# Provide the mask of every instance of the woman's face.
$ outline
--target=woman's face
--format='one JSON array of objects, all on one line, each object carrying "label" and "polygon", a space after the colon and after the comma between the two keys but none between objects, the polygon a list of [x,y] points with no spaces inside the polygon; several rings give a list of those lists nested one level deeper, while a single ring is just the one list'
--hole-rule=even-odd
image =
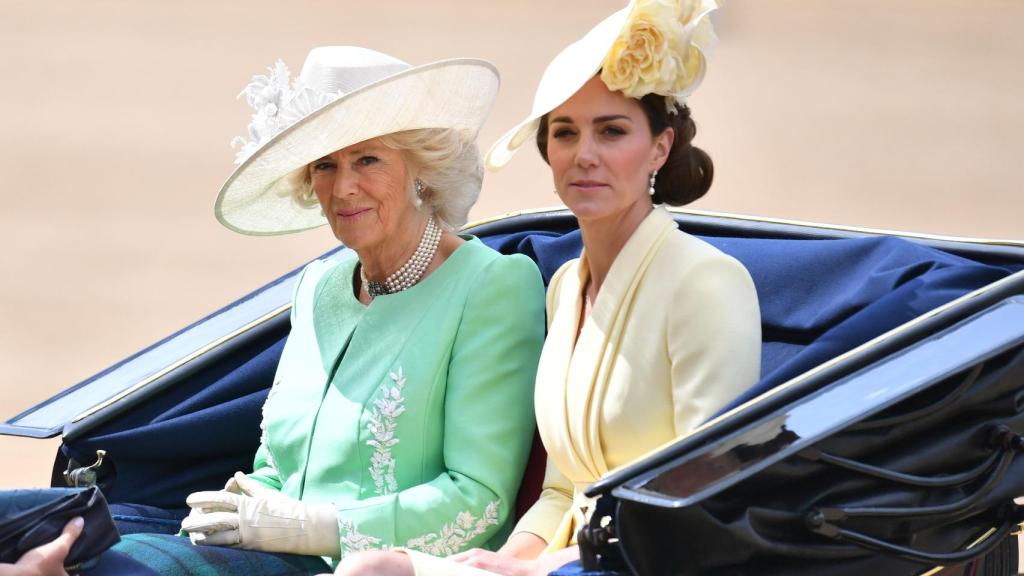
[{"label": "woman's face", "polygon": [[400,237],[400,231],[414,229],[413,223],[421,216],[411,202],[408,191],[411,180],[405,160],[400,152],[384,145],[377,139],[371,139],[342,149],[309,164],[312,187],[335,235],[344,245],[357,251],[378,247],[388,240]]},{"label": "woman's face", "polygon": [[609,90],[599,77],[594,77],[568,100],[548,114],[547,152],[556,190],[562,200],[580,220],[598,219],[617,216],[636,208],[650,209],[651,201],[648,191],[650,174],[664,163],[672,144],[673,132],[669,128],[656,137],[652,137],[648,121],[640,103],[636,100]]}]

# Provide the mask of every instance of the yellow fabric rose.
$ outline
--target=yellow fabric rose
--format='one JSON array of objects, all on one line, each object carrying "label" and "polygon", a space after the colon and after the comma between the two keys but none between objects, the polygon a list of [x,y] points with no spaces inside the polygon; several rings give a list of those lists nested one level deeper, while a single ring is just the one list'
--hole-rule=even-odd
[{"label": "yellow fabric rose", "polygon": [[717,7],[714,0],[637,0],[626,25],[606,56],[602,66],[601,77],[609,89],[620,91],[628,97],[639,98],[651,93],[672,97],[681,103],[703,78],[705,55],[715,40],[707,14]]}]

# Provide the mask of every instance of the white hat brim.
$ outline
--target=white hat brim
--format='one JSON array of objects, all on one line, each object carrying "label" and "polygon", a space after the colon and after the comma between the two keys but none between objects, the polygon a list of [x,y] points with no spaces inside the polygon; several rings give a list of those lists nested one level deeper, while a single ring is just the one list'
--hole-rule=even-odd
[{"label": "white hat brim", "polygon": [[290,233],[317,227],[327,223],[318,207],[306,208],[295,202],[292,178],[286,177],[309,163],[335,151],[366,140],[400,131],[428,128],[449,128],[463,133],[467,140],[474,140],[489,113],[499,88],[499,74],[491,63],[479,59],[460,58],[441,61],[410,68],[348,93],[295,123],[267,142],[236,168],[223,185],[215,203],[215,216],[224,226],[240,233],[254,235],[273,235]]},{"label": "white hat brim", "polygon": [[532,110],[528,117],[506,133],[493,144],[485,158],[485,166],[490,170],[497,170],[507,164],[518,149],[535,134],[541,117],[559,106],[570,98],[599,71],[605,58],[624,28],[636,2],[631,0],[628,5],[607,17],[588,32],[585,36],[563,49],[550,63],[543,74],[536,93]]}]

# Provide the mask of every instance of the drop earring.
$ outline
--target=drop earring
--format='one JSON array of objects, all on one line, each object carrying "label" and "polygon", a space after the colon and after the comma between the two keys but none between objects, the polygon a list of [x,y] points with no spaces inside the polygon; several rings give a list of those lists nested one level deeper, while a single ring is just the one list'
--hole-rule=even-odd
[{"label": "drop earring", "polygon": [[654,195],[656,191],[655,187],[656,179],[658,172],[659,171],[655,170],[651,174],[649,180],[649,187],[648,192],[650,196]]},{"label": "drop earring", "polygon": [[417,207],[421,206],[423,202],[423,194],[426,188],[425,184],[418,178],[414,180],[415,198],[414,202]]}]

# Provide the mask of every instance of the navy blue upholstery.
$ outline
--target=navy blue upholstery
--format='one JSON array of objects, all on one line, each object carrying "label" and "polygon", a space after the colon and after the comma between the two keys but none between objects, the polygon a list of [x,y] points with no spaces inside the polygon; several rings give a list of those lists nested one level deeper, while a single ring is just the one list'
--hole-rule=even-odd
[{"label": "navy blue upholstery", "polygon": [[102,425],[83,438],[64,442],[63,453],[81,463],[92,463],[96,449],[105,449],[113,466],[112,479],[101,484],[115,515],[140,516],[130,511],[123,511],[115,504],[122,503],[140,504],[184,511],[184,497],[194,491],[221,487],[234,470],[251,470],[253,454],[259,445],[261,410],[287,335],[268,336],[269,341],[207,368],[119,418]]},{"label": "navy blue upholstery", "polygon": [[[981,264],[890,236],[843,240],[785,240],[709,237],[705,240],[741,261],[752,274],[761,302],[764,340],[762,380],[739,403],[922,313],[1011,273],[1010,268]],[[286,336],[283,331],[267,335],[264,342],[205,369],[124,415],[61,447],[65,454],[83,463],[91,463],[96,449],[106,449],[117,474],[104,488],[110,503],[129,503],[181,509],[186,495],[195,490],[219,488],[234,470],[250,470],[259,435],[260,410]],[[503,253],[520,252],[535,258],[546,282],[563,262],[580,254],[580,233],[521,232],[484,237],[483,241]]]}]

